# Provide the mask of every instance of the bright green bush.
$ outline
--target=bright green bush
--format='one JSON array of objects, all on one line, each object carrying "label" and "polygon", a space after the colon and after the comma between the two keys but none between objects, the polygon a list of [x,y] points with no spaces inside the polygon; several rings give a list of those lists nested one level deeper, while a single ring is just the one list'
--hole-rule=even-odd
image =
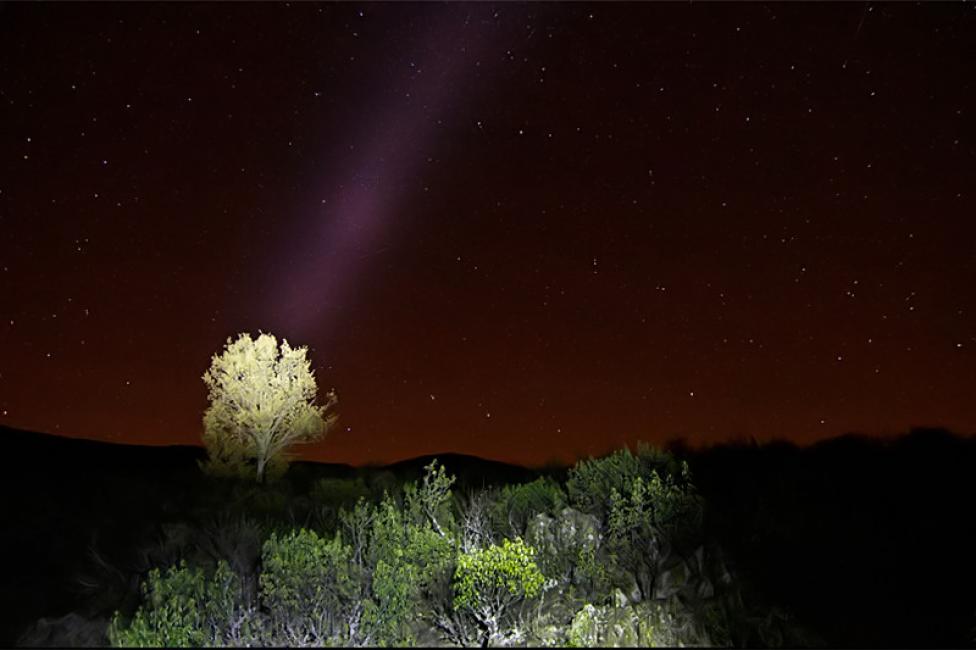
[{"label": "bright green bush", "polygon": [[499,635],[506,622],[505,617],[511,606],[525,599],[539,596],[545,580],[534,560],[535,550],[520,539],[513,541],[506,538],[501,546],[493,545],[487,548],[461,554],[458,558],[454,576],[454,608],[474,617],[485,632],[483,642],[488,642]]},{"label": "bright green bush", "polygon": [[415,641],[409,622],[414,611],[416,587],[414,566],[403,563],[389,564],[381,559],[374,568],[371,583],[371,598],[365,599],[362,620],[362,639],[367,645],[390,646],[411,646]]},{"label": "bright green bush", "polygon": [[408,620],[415,603],[418,588],[416,567],[407,559],[408,532],[403,513],[391,497],[386,496],[372,516],[367,557],[371,575],[369,595],[364,604],[363,625],[363,640],[374,645],[411,645],[413,641]]}]

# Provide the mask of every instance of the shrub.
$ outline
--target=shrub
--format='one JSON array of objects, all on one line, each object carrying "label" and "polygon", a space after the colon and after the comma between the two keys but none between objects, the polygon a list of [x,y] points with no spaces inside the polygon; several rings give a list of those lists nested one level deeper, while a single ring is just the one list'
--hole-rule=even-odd
[{"label": "shrub", "polygon": [[455,477],[447,475],[444,466],[439,466],[436,459],[425,467],[425,474],[419,485],[414,482],[404,485],[404,507],[407,515],[413,524],[419,526],[430,524],[438,534],[445,535],[457,531],[452,508],[452,494],[451,487],[455,481]]},{"label": "shrub", "polygon": [[605,594],[610,592],[610,577],[602,558],[598,558],[596,545],[585,545],[578,548],[575,566],[575,581],[595,594]]},{"label": "shrub", "polygon": [[573,504],[585,512],[597,515],[602,519],[609,510],[611,490],[624,491],[633,479],[641,475],[641,466],[638,458],[631,453],[628,449],[624,448],[599,459],[592,458],[579,461],[570,469],[566,485],[567,491]]},{"label": "shrub", "polygon": [[675,545],[682,546],[698,542],[701,532],[702,504],[691,483],[686,466],[683,473],[684,484],[675,481],[670,475],[663,480],[656,471],[651,471],[650,478],[634,477],[625,491],[621,492],[611,487],[610,506],[607,528],[608,548],[619,566],[636,577],[643,597],[649,597],[659,566],[670,554]]},{"label": "shrub", "polygon": [[110,644],[119,647],[191,647],[249,641],[256,633],[259,626],[252,612],[242,605],[240,580],[224,561],[219,563],[211,579],[207,580],[201,568],[188,568],[184,561],[162,573],[157,569],[152,569],[142,587],[144,602],[127,625],[122,623],[119,613],[115,614],[108,630]]},{"label": "shrub", "polygon": [[360,577],[352,560],[352,547],[343,543],[338,534],[330,540],[320,537],[313,531],[301,529],[279,537],[274,533],[265,543],[262,551],[263,569],[260,577],[261,599],[269,613],[271,629],[275,639],[288,645],[296,645],[309,643],[344,642],[348,638],[350,624],[356,621],[360,591]]},{"label": "shrub", "polygon": [[493,530],[503,535],[517,536],[524,535],[526,526],[530,518],[539,513],[554,514],[559,512],[567,503],[566,495],[561,486],[551,477],[541,477],[532,482],[518,485],[506,485],[498,491],[495,501],[490,510],[490,516]]},{"label": "shrub", "polygon": [[482,641],[485,645],[499,636],[506,621],[505,617],[512,606],[525,599],[535,597],[541,592],[545,579],[534,560],[535,550],[520,539],[513,541],[506,538],[501,546],[493,545],[485,549],[462,554],[458,558],[454,578],[454,609],[465,612],[477,620],[479,626],[485,631]]},{"label": "shrub", "polygon": [[638,476],[648,481],[655,473],[661,476],[679,477],[687,474],[687,465],[680,462],[671,454],[644,443],[638,443],[636,455],[627,448],[619,449],[599,459],[591,458],[579,461],[569,471],[566,487],[571,503],[580,509],[603,518],[609,513],[611,490],[625,494]]},{"label": "shrub", "polygon": [[453,540],[436,532],[428,521],[416,525],[399,509],[392,497],[386,495],[371,517],[368,543],[367,564],[371,571],[370,596],[364,603],[364,608],[361,642],[373,645],[405,645],[414,642],[411,626],[421,616],[429,614],[429,605],[425,605],[423,595],[428,594],[443,574],[449,572],[454,556]]}]

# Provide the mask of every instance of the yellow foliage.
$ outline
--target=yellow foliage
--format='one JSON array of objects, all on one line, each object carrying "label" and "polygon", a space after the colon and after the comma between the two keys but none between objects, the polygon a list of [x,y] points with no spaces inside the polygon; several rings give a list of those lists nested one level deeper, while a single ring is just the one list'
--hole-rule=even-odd
[{"label": "yellow foliage", "polygon": [[235,342],[228,338],[224,351],[213,356],[210,367],[202,377],[207,387],[210,405],[203,417],[204,430],[203,441],[208,451],[207,470],[214,475],[237,476],[255,473],[258,481],[263,481],[267,473],[279,475],[287,464],[283,453],[291,445],[319,440],[335,425],[338,416],[332,411],[339,400],[334,390],[328,391],[324,405],[315,404],[317,388],[305,347],[292,348],[285,339],[279,345],[275,336],[263,333],[255,339],[243,332]]}]

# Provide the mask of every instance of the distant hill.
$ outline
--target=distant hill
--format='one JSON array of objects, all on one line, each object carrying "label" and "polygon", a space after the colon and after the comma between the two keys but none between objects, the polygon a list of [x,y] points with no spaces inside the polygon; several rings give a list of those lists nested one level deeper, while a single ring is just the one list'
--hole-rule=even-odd
[{"label": "distant hill", "polygon": [[386,466],[379,466],[374,468],[392,472],[402,481],[418,480],[423,476],[425,467],[436,459],[440,465],[444,466],[448,474],[456,477],[458,487],[478,487],[510,483],[517,483],[531,481],[541,475],[541,471],[503,462],[483,459],[475,456],[453,453],[427,455],[405,460]]},{"label": "distant hill", "polygon": [[0,426],[0,439],[8,450],[27,463],[27,467],[19,463],[13,468],[26,470],[36,460],[42,460],[47,464],[89,464],[100,467],[119,463],[141,465],[154,465],[160,463],[192,464],[206,456],[203,448],[189,445],[156,446],[134,445],[52,435]]}]

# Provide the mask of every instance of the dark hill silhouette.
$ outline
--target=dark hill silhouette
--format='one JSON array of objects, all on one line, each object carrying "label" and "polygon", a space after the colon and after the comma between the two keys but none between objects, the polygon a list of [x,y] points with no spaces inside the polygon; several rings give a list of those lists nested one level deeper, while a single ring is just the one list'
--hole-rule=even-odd
[{"label": "dark hill silhouette", "polygon": [[162,511],[167,502],[178,501],[194,480],[202,450],[191,447],[141,447],[54,436],[1,427],[0,432],[9,461],[0,478],[4,535],[0,537],[0,554],[5,564],[2,573],[4,583],[0,589],[0,645],[11,646],[19,632],[36,618],[67,613],[77,606],[77,598],[71,591],[71,577],[74,571],[88,560],[88,548],[94,538],[113,540],[117,546],[134,542],[166,514]]},{"label": "dark hill silhouette", "polygon": [[976,489],[976,438],[956,436],[944,429],[914,429],[906,436],[884,439],[849,434],[802,448],[786,443],[720,445],[694,453],[690,459],[696,481],[706,499],[710,532],[736,560],[741,571],[769,601],[786,604],[792,613],[833,645],[871,647],[970,647],[976,610],[976,558],[973,554],[976,531],[972,510]]},{"label": "dark hill silhouette", "polygon": [[402,481],[418,480],[424,475],[424,468],[434,460],[445,467],[448,473],[456,476],[456,486],[460,488],[470,487],[475,488],[485,486],[532,481],[540,475],[540,471],[499,461],[483,459],[479,457],[455,453],[427,455],[401,461],[378,469],[391,471]]}]

